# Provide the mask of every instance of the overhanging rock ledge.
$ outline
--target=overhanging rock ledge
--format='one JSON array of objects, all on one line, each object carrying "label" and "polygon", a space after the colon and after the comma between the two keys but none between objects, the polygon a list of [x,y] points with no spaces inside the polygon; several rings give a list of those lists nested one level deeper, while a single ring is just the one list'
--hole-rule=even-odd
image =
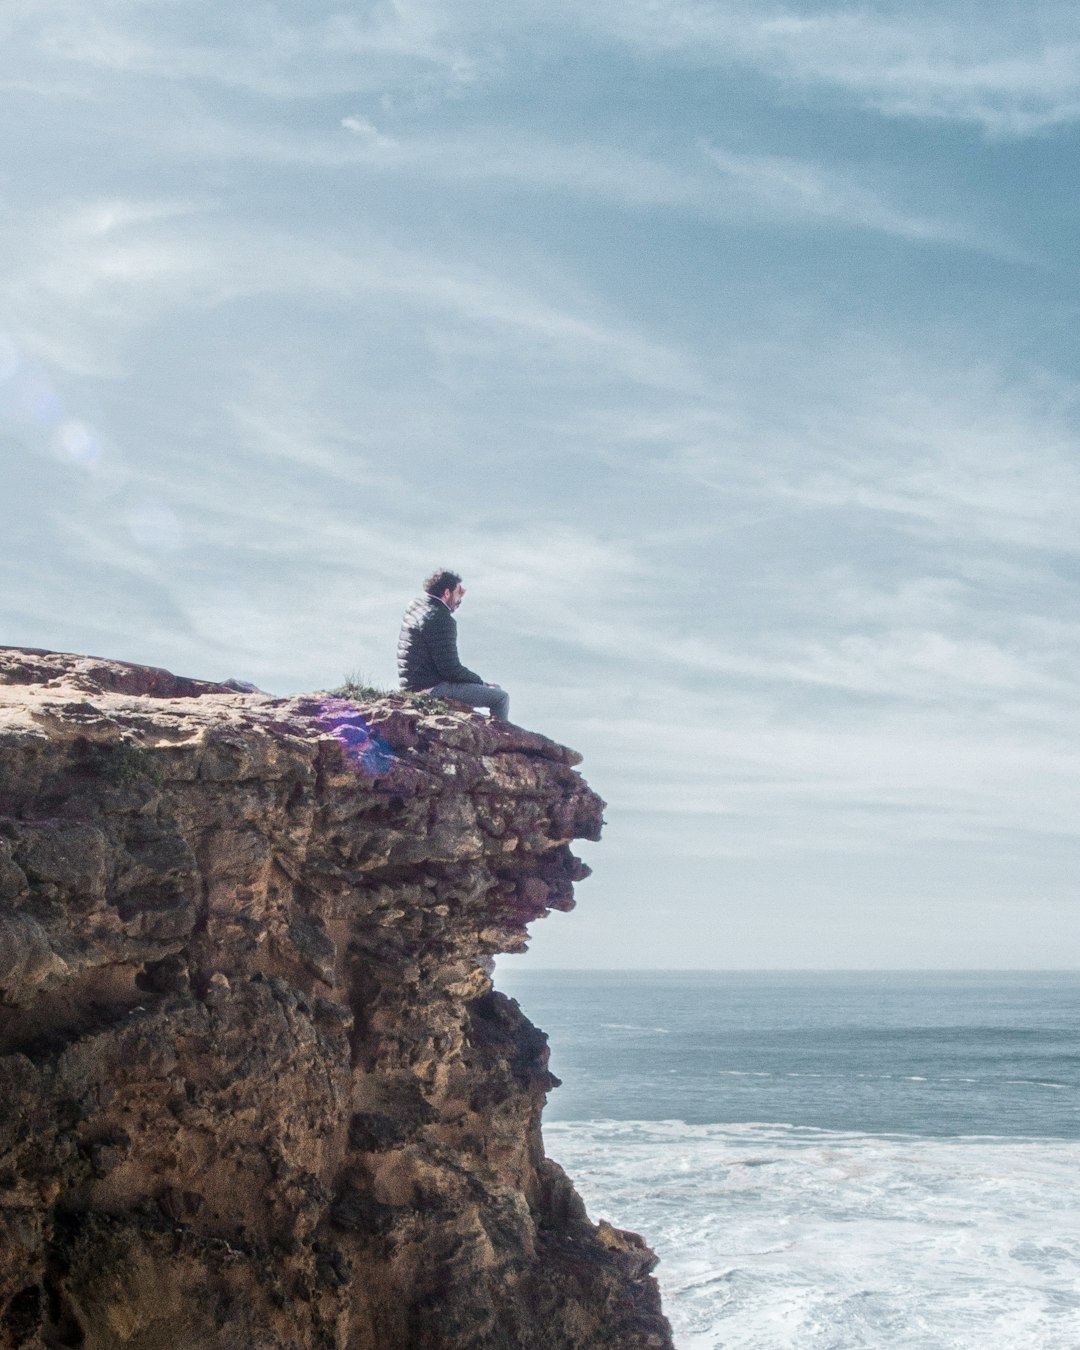
[{"label": "overhanging rock ledge", "polygon": [[553,908],[572,908],[572,884],[587,872],[569,849],[573,838],[598,838],[603,804],[575,771],[575,753],[529,732],[391,694],[358,703],[318,696],[278,699],[114,661],[0,647],[0,1348],[115,1350],[665,1350],[672,1345],[644,1241],[604,1223],[594,1227],[564,1172],[544,1156],[539,1119],[551,1078],[545,1037],[490,983],[491,956],[524,947],[527,923]]}]

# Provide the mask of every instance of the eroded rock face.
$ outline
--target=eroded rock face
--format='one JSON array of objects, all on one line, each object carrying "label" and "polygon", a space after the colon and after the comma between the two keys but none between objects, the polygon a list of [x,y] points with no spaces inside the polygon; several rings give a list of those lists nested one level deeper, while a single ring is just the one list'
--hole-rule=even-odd
[{"label": "eroded rock face", "polygon": [[671,1346],[646,1246],[637,1236],[590,1222],[569,1180],[543,1153],[539,1116],[549,1087],[546,1038],[490,983],[490,956],[524,946],[527,923],[551,909],[572,907],[572,883],[587,872],[568,847],[575,837],[598,838],[602,804],[574,770],[574,754],[534,734],[392,696],[365,703],[246,694],[138,667],[45,652],[0,649],[0,1346],[97,1350],[425,1350],[571,1350]]}]

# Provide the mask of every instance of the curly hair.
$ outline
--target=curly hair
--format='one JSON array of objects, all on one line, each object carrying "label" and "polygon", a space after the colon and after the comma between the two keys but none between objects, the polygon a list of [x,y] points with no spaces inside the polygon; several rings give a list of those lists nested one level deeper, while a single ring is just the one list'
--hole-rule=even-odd
[{"label": "curly hair", "polygon": [[446,589],[452,590],[461,583],[462,578],[455,572],[448,570],[440,570],[430,575],[424,582],[424,589],[427,594],[436,597],[441,597]]}]

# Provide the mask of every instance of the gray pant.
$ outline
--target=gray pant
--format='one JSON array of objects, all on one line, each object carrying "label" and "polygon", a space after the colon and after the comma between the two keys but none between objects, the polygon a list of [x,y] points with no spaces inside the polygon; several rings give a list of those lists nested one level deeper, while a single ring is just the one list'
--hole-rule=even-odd
[{"label": "gray pant", "polygon": [[454,699],[476,707],[488,708],[493,718],[504,721],[509,721],[509,696],[506,691],[489,685],[478,683],[457,683],[446,682],[437,685],[427,691],[432,697]]}]

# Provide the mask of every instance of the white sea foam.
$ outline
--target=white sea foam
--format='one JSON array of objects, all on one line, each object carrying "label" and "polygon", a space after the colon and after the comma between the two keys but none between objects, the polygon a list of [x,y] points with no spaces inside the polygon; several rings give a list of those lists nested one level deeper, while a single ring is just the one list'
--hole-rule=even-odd
[{"label": "white sea foam", "polygon": [[665,1027],[645,1026],[628,1023],[604,1022],[599,1026],[606,1030],[623,1031],[637,1033],[667,1035],[671,1033]]},{"label": "white sea foam", "polygon": [[1078,1350],[1080,1339],[1080,1141],[989,1137],[943,1138],[847,1133],[769,1124],[687,1126],[680,1122],[555,1123],[544,1127],[548,1152],[568,1169],[594,1216],[644,1233],[662,1259],[658,1271],[678,1350],[984,1350]]}]

